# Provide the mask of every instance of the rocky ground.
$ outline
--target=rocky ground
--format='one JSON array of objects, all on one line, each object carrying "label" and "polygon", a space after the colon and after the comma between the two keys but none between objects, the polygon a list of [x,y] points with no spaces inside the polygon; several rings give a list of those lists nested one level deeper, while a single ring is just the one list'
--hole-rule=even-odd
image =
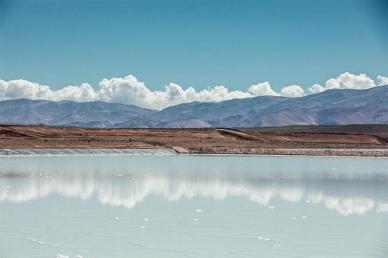
[{"label": "rocky ground", "polygon": [[103,129],[81,128],[34,127],[28,126],[0,126],[0,148],[128,148],[159,148],[164,147],[171,148],[179,153],[196,154],[241,154],[264,155],[319,155],[328,156],[332,155],[341,156],[388,156],[388,125],[355,125],[353,126],[297,126],[266,128],[232,129]]}]

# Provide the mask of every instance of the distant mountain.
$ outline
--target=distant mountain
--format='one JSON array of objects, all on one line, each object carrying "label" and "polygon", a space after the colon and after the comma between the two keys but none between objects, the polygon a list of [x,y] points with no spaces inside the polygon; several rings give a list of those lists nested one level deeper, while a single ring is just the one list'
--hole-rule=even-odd
[{"label": "distant mountain", "polygon": [[195,102],[182,104],[166,108],[164,110],[151,114],[148,118],[151,126],[166,127],[247,127],[258,126],[259,122],[256,117],[261,113],[270,108],[270,107],[288,100],[289,98],[268,96],[262,96],[260,97],[241,99],[235,99],[213,103],[203,103]]},{"label": "distant mountain", "polygon": [[137,118],[149,115],[156,111],[140,108],[136,106],[113,103],[97,102],[85,102],[63,101],[58,102],[42,100],[16,99],[18,100],[8,100],[0,102],[0,123],[19,123],[36,124],[59,125],[90,127],[115,127],[119,124],[126,124],[130,125],[132,121],[136,121]]},{"label": "distant mountain", "polygon": [[242,99],[236,99],[213,103],[202,103],[196,102],[182,104],[166,108],[160,111],[151,110],[122,104],[98,102],[87,102],[30,100],[24,99],[0,101],[0,123],[35,123],[53,125],[62,125],[92,127],[160,127],[166,128],[203,127],[252,127],[298,125],[324,125],[363,124],[388,124],[388,86],[381,86],[365,90],[354,90],[342,89],[330,90],[320,93],[298,98],[289,98],[273,96],[264,96]]},{"label": "distant mountain", "polygon": [[357,124],[388,124],[388,86],[378,87],[365,90],[358,90],[342,89],[330,90],[317,94],[310,95],[300,98],[293,98],[285,102],[275,105],[261,113],[257,118],[263,126],[305,125],[334,125]]}]

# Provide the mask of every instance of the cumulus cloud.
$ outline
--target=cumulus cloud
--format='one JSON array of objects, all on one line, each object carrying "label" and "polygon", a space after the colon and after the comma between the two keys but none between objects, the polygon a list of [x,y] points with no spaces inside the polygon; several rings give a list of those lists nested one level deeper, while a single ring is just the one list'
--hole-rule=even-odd
[{"label": "cumulus cloud", "polygon": [[[22,98],[37,99],[56,100],[93,101],[97,100],[127,104],[131,104],[146,108],[159,109],[178,104],[197,101],[200,102],[215,102],[238,98],[246,98],[260,96],[266,96],[301,97],[306,95],[302,87],[297,85],[290,85],[283,88],[278,92],[273,89],[268,81],[252,85],[246,91],[236,90],[230,90],[226,87],[222,85],[207,88],[198,91],[193,87],[183,88],[179,85],[174,83],[170,83],[165,86],[163,90],[151,90],[144,83],[131,74],[127,76],[120,78],[103,79],[99,84],[99,88],[93,88],[90,84],[86,83],[76,86],[71,85],[58,90],[53,90],[48,86],[25,80],[12,80],[8,81],[0,80],[0,100],[4,100]],[[308,89],[310,93],[317,93],[332,89],[365,89],[388,84],[388,77],[378,76],[376,82],[364,74],[355,75],[347,72],[340,75],[336,78],[328,79],[325,85],[315,84]]]},{"label": "cumulus cloud", "polygon": [[139,81],[135,76],[129,75],[129,76],[122,78],[103,79],[100,83],[100,89],[98,92],[99,98],[102,100],[111,102],[128,103],[140,106],[158,109],[177,104],[196,101],[203,102],[213,102],[238,98],[242,98],[253,97],[249,92],[237,91],[230,91],[224,86],[216,86],[212,88],[196,91],[192,86],[184,90],[182,87],[174,83],[166,84],[164,91],[153,91],[146,87],[144,83]]},{"label": "cumulus cloud", "polygon": [[202,102],[214,102],[238,98],[245,98],[264,95],[278,95],[268,84],[263,87],[259,85],[252,86],[252,92],[248,91],[231,91],[224,86],[216,86],[198,91],[191,87],[184,89],[179,85],[174,83],[170,83],[161,91],[151,91],[145,84],[132,75],[121,78],[103,79],[99,84],[100,89],[94,89],[89,83],[83,83],[78,86],[67,86],[59,90],[53,90],[48,86],[24,80],[12,80],[8,81],[0,80],[0,100],[14,99],[21,98],[55,100],[53,101],[63,100],[86,101],[102,100],[103,101],[137,105],[143,107],[158,109],[182,103],[197,101]]},{"label": "cumulus cloud", "polygon": [[320,84],[315,84],[309,88],[310,92],[313,93],[317,93],[332,89],[366,89],[371,88],[376,86],[375,82],[369,77],[365,74],[361,74],[357,75],[349,73],[350,72],[346,72],[336,77],[338,78],[332,78],[326,81],[326,82],[324,86],[318,85]]},{"label": "cumulus cloud", "polygon": [[8,81],[0,80],[0,100],[14,99],[23,98],[33,99],[60,100],[90,101],[98,99],[97,93],[95,91],[92,86],[86,83],[83,83],[79,86],[67,86],[59,90],[55,91],[51,90],[49,86],[43,85],[36,83],[24,80],[12,80]]},{"label": "cumulus cloud", "polygon": [[377,77],[377,85],[380,86],[388,85],[388,77],[385,77],[380,75],[378,76]]},{"label": "cumulus cloud", "polygon": [[91,85],[87,83],[83,83],[79,86],[67,86],[58,91],[52,92],[53,97],[52,98],[52,99],[57,100],[64,100],[85,101],[89,101],[96,100],[98,99],[98,95]]},{"label": "cumulus cloud", "polygon": [[279,94],[272,89],[270,84],[267,81],[265,82],[254,85],[251,86],[248,90],[248,92],[255,96],[278,96]]},{"label": "cumulus cloud", "polygon": [[296,85],[285,86],[281,91],[281,95],[285,97],[292,97],[290,98],[297,97],[302,97],[304,95],[304,91],[300,86]]},{"label": "cumulus cloud", "polygon": [[39,84],[24,80],[12,80],[8,81],[0,80],[0,100],[9,99],[23,98],[40,99],[49,99],[53,96],[51,94],[52,92],[48,86],[44,85],[39,85]]},{"label": "cumulus cloud", "polygon": [[322,92],[326,90],[326,88],[318,84],[315,84],[309,88],[309,91],[313,93],[318,93]]}]

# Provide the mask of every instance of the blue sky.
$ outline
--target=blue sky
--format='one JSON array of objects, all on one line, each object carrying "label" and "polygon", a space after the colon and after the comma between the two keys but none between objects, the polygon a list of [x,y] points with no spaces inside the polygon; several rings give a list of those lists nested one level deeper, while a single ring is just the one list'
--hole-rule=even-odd
[{"label": "blue sky", "polygon": [[350,1],[313,0],[309,1],[276,0],[272,1],[223,1],[213,0],[205,1],[195,0],[161,1],[152,0],[134,1],[20,0],[0,1],[0,80],[23,79],[49,85],[54,89],[59,89],[67,85],[77,85],[86,81],[96,88],[100,79],[134,75],[152,90],[162,89],[168,82],[174,82],[185,88],[192,86],[199,90],[216,85],[224,85],[233,90],[242,90],[258,82],[269,81],[274,90],[279,90],[286,85],[297,84],[306,89],[315,83],[324,84],[327,79],[335,77],[344,72],[365,73],[372,77],[388,74],[388,19],[383,16],[388,9],[386,0]]}]

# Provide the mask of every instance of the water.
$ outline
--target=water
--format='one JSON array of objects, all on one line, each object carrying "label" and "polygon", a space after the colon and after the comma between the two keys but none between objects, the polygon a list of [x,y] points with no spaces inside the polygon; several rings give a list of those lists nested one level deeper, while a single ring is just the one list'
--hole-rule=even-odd
[{"label": "water", "polygon": [[143,257],[147,258],[204,257],[224,258],[237,257],[388,257],[388,159],[343,158],[198,156],[102,156],[0,157],[0,258],[46,257],[51,258],[112,258]]}]

